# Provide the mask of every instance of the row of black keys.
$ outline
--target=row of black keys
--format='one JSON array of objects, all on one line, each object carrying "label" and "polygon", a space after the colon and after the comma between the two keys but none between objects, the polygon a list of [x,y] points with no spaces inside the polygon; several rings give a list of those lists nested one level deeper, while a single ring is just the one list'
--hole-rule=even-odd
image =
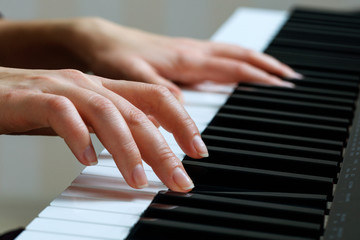
[{"label": "row of black keys", "polygon": [[186,238],[215,239],[318,239],[323,235],[325,219],[340,169],[354,112],[359,90],[360,43],[359,17],[342,14],[324,13],[313,11],[296,10],[269,47],[266,52],[289,64],[299,72],[307,76],[304,80],[289,80],[296,84],[295,89],[288,89],[241,83],[205,130],[202,136],[209,149],[210,158],[198,160],[185,157],[183,164],[197,187],[191,193],[185,194],[169,192],[160,192],[133,229],[128,239],[182,239]]}]

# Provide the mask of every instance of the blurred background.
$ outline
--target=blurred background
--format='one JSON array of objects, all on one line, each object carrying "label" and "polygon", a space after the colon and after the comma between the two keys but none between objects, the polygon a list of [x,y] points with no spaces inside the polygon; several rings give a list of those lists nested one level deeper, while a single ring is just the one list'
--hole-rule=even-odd
[{"label": "blurred background", "polygon": [[[138,28],[156,33],[174,36],[182,36],[205,39],[209,38],[233,12],[237,7],[253,7],[286,10],[290,10],[293,6],[304,6],[320,8],[349,10],[354,9],[360,10],[360,0],[274,0],[270,1],[256,0],[180,0],[84,0],[0,0],[0,10],[7,19],[20,19],[24,20],[33,19],[66,18],[80,16],[100,16],[121,24]],[[9,136],[0,135],[0,232],[26,225],[59,194],[63,191],[80,172],[83,168],[73,156],[62,139],[55,137]],[[93,141],[98,154],[103,148],[94,136]]]}]

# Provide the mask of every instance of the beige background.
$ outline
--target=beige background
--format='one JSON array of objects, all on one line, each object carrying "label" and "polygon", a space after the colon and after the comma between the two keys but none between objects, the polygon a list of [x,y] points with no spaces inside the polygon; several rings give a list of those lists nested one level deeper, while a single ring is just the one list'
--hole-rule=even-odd
[{"label": "beige background", "polygon": [[[183,36],[206,39],[226,20],[237,7],[243,6],[267,8],[288,10],[297,5],[338,9],[351,9],[356,8],[360,11],[360,0],[287,0],[273,0],[269,1],[251,0],[167,0],[70,0],[0,0],[0,9],[8,19],[36,19],[61,18],[79,16],[100,16],[125,25],[131,26],[158,33],[176,36]],[[25,226],[53,199],[66,188],[82,169],[66,146],[62,139],[55,137],[0,136],[0,232],[20,226]],[[98,152],[103,148],[95,137],[94,143]]]}]

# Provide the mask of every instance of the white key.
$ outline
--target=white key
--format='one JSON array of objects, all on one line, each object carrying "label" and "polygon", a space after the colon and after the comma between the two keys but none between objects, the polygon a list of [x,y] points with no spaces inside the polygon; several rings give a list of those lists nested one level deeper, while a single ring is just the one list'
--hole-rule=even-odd
[{"label": "white key", "polygon": [[[117,166],[112,158],[100,158],[99,156],[98,161],[98,162],[97,166],[112,167],[117,168]],[[145,170],[150,170],[148,171],[152,170],[151,166],[150,166],[144,161],[142,162],[144,169]]]},{"label": "white key", "polygon": [[194,91],[205,92],[222,94],[226,95],[230,95],[233,91],[234,89],[237,85],[237,83],[232,83],[226,84],[218,83],[210,81],[206,81],[202,83],[194,86],[192,86],[189,88],[183,88],[185,89]]},{"label": "white key", "polygon": [[204,131],[208,124],[197,124],[198,129],[201,134],[203,131]]},{"label": "white key", "polygon": [[[250,8],[239,8],[212,37],[213,41],[235,44],[258,51],[263,51],[268,45],[288,18],[288,12],[277,10]],[[258,31],[254,31],[254,29],[262,29]]]},{"label": "white key", "polygon": [[[98,188],[112,190],[123,191],[136,190],[129,186],[125,181],[122,176],[115,177],[107,177],[94,175],[82,174],[73,181],[72,186],[80,186],[92,188]],[[153,173],[145,171],[148,177],[149,186],[143,189],[139,189],[135,191],[138,191],[152,193],[156,193],[162,190],[167,190],[167,188],[164,184],[160,182],[154,182],[159,180],[154,177]],[[118,170],[113,168],[107,168],[110,169]],[[96,172],[91,174],[97,174]]]},{"label": "white key", "polygon": [[185,106],[186,109],[191,118],[193,119],[196,124],[208,124],[210,120],[214,117],[218,110],[218,108],[216,107],[212,107],[196,106],[190,105],[192,106]]},{"label": "white key", "polygon": [[105,149],[99,154],[99,158],[103,158],[108,159],[108,158],[113,159],[111,154],[109,153],[107,149]]},{"label": "white key", "polygon": [[[96,166],[90,166],[92,167],[87,167],[82,171],[82,175],[90,175],[106,177],[121,179],[121,180],[125,181],[123,177],[117,168],[112,167]],[[150,171],[145,171],[146,176],[147,174],[148,181],[155,183],[161,183],[161,182],[151,169]],[[75,178],[74,183],[76,180]],[[79,178],[81,176],[80,174]]]},{"label": "white key", "polygon": [[98,158],[98,164],[95,166],[101,166],[112,167],[116,168],[117,167],[113,159]]},{"label": "white key", "polygon": [[83,209],[101,211],[117,213],[122,213],[132,215],[140,216],[144,210],[148,207],[151,202],[150,200],[148,203],[126,202],[117,200],[99,199],[88,198],[63,196],[61,195],[54,200],[49,204],[52,206],[63,207],[79,209]]},{"label": "white key", "polygon": [[48,232],[65,234],[81,236],[87,237],[91,237],[109,239],[114,239],[118,240],[121,239],[125,239],[129,233],[130,229],[127,227],[113,226],[97,224],[86,223],[70,221],[66,221],[50,219],[37,218],[28,225],[27,229],[30,230],[37,231],[45,230]]},{"label": "white key", "polygon": [[201,92],[188,90],[183,90],[184,99],[185,105],[201,106],[205,106],[210,107],[208,106],[218,107],[222,106],[226,101],[228,97],[228,95],[226,94],[212,93]]},{"label": "white key", "polygon": [[117,213],[113,213],[98,211],[78,209],[68,208],[61,207],[49,206],[42,211],[39,215],[40,218],[48,218],[62,220],[66,220],[82,222],[99,224],[120,226],[127,227],[131,227],[135,225],[140,217],[132,215]]},{"label": "white key", "polygon": [[92,188],[76,186],[70,186],[60,195],[64,196],[73,197],[92,198],[108,200],[115,200],[127,202],[150,203],[156,194],[154,193],[150,193],[139,191],[134,189],[130,191],[117,191],[105,189],[97,188]]},{"label": "white key", "polygon": [[34,231],[27,230],[23,232],[15,239],[18,240],[105,240],[104,238],[84,237],[77,236],[73,235],[73,236],[57,233],[48,233],[46,232]]}]

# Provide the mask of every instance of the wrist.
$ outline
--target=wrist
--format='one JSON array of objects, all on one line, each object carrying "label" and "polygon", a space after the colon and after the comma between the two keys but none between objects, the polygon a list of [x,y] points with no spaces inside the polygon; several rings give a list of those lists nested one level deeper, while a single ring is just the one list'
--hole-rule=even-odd
[{"label": "wrist", "polygon": [[0,23],[0,61],[3,66],[25,68],[60,68],[73,65],[80,65],[74,63],[76,60],[73,55],[70,42],[71,42],[74,34],[72,20],[59,20],[37,21],[21,21],[1,20]]},{"label": "wrist", "polygon": [[67,25],[64,30],[69,39],[63,39],[63,44],[69,49],[78,57],[90,68],[92,64],[92,62],[96,57],[94,55],[95,49],[101,49],[102,45],[103,45],[102,40],[98,37],[102,35],[103,27],[105,20],[95,17],[87,17],[83,18],[79,18],[71,20]]}]

